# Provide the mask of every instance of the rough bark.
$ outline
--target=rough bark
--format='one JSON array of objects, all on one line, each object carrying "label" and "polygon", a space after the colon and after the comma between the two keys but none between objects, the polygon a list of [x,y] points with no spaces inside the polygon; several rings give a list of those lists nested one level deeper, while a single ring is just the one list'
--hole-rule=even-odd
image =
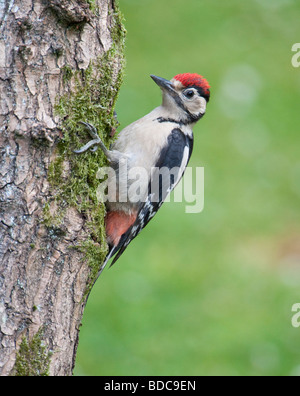
[{"label": "rough bark", "polygon": [[[84,132],[77,134],[75,124],[81,119],[104,126],[106,136],[113,125],[112,112],[119,87],[122,64],[122,38],[123,32],[119,12],[114,0],[0,0],[0,375],[71,375],[75,360],[79,329],[87,297],[102,257],[98,252],[106,248],[98,230],[103,220],[104,210],[98,211],[94,197],[82,198],[67,196],[67,187],[74,182],[70,175],[80,176],[79,170],[83,169],[78,159],[73,161],[70,149],[73,141],[70,135],[76,134],[77,143],[84,138]],[[80,104],[80,97],[89,104],[86,108]],[[100,154],[94,154],[93,161],[99,160]],[[96,106],[100,98],[106,105]],[[80,196],[80,182],[75,193]],[[91,182],[86,181],[86,193]]]}]

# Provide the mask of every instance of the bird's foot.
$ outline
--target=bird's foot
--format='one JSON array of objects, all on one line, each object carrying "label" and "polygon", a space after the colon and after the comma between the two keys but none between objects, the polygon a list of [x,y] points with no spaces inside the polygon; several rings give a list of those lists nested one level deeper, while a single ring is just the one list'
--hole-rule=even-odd
[{"label": "bird's foot", "polygon": [[82,154],[90,150],[91,152],[95,152],[98,148],[99,145],[106,154],[107,150],[104,144],[100,138],[95,127],[89,123],[83,122],[81,120],[80,124],[82,124],[89,133],[93,140],[89,142],[84,146],[78,150],[74,150],[74,153],[78,154]]}]

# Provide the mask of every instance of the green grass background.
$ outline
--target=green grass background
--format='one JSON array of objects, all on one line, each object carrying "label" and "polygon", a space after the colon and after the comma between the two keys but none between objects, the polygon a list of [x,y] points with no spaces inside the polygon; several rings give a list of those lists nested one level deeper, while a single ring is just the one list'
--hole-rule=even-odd
[{"label": "green grass background", "polygon": [[185,214],[185,203],[165,204],[158,215],[133,243],[115,266],[104,273],[97,283],[88,302],[81,331],[75,375],[300,375],[300,330],[291,327],[292,305],[300,301],[300,154],[299,120],[300,70],[292,67],[292,45],[300,41],[300,4],[295,0],[205,0],[119,0],[128,31],[126,76],[117,107],[119,120],[123,128],[161,103],[160,92],[148,75],[152,74],[171,79],[175,74],[189,72],[202,74],[210,81],[212,94],[206,115],[195,128],[195,149],[191,162],[192,167],[205,166],[205,208],[202,214]]}]

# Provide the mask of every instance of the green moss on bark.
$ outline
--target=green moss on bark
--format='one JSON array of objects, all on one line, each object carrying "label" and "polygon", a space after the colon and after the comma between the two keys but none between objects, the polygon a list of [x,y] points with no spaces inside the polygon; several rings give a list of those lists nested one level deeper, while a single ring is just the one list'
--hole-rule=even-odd
[{"label": "green moss on bark", "polygon": [[[74,72],[72,75],[64,69],[64,84],[70,84],[69,77],[75,85],[71,93],[59,98],[56,111],[62,120],[62,139],[58,145],[56,158],[49,167],[48,179],[55,193],[53,199],[44,206],[44,222],[47,227],[57,227],[62,223],[65,211],[69,207],[74,207],[85,217],[88,235],[86,239],[78,248],[83,252],[91,270],[90,280],[87,295],[90,290],[107,253],[107,248],[104,221],[105,215],[105,205],[97,200],[97,190],[101,182],[96,176],[100,168],[107,165],[107,161],[100,149],[94,153],[90,152],[80,155],[73,154],[73,150],[87,143],[91,139],[87,132],[81,127],[80,121],[87,122],[95,126],[100,136],[108,147],[112,141],[112,131],[118,127],[114,115],[115,105],[123,79],[125,37],[126,33],[119,8],[115,5],[112,21],[111,35],[113,40],[112,48],[92,62],[86,70]],[[55,216],[51,215],[50,207],[54,200],[56,209]],[[120,71],[116,73],[116,64]]]},{"label": "green moss on bark", "polygon": [[86,0],[86,1],[88,4],[91,11],[91,12],[96,13],[97,9],[95,0]]},{"label": "green moss on bark", "polygon": [[33,338],[30,342],[25,336],[23,339],[16,357],[16,360],[13,372],[13,376],[22,376],[26,377],[37,376],[49,376],[49,370],[52,353],[47,351],[46,347],[43,343],[43,332],[41,329]]}]

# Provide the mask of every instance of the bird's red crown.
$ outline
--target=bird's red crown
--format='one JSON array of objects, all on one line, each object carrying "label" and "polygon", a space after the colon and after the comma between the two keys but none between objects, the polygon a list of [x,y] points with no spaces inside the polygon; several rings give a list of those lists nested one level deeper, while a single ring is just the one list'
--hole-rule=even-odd
[{"label": "bird's red crown", "polygon": [[185,87],[196,87],[202,91],[204,95],[209,97],[210,95],[210,86],[207,80],[202,76],[197,74],[186,73],[184,74],[180,74],[175,76],[174,79],[181,82]]}]

